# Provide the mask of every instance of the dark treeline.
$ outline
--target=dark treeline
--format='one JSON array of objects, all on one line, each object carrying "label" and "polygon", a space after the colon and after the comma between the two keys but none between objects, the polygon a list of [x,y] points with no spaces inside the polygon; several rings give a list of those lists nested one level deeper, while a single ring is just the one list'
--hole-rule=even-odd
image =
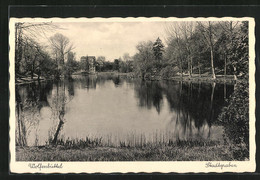
[{"label": "dark treeline", "polygon": [[[207,75],[215,79],[217,75],[233,75],[235,80],[238,77],[245,78],[248,74],[248,22],[244,21],[202,21],[198,22],[174,22],[164,28],[167,36],[165,46],[159,37],[155,42],[149,41],[141,42],[136,46],[137,52],[134,56],[130,57],[128,53],[125,53],[122,58],[107,61],[105,56],[101,56],[97,57],[92,65],[97,72],[106,71],[115,71],[125,73],[134,71],[136,75],[145,79],[149,79],[155,76],[159,76],[163,78],[169,78],[175,76],[183,76],[188,75],[189,77]],[[68,38],[61,34],[57,33],[47,39],[45,33],[54,29],[60,28],[50,23],[16,23],[15,28],[15,72],[16,78],[25,77],[35,78],[48,77],[58,78],[62,76],[70,76],[72,73],[80,71],[89,71],[90,64],[87,62],[76,60],[76,56],[73,51],[74,47]],[[40,36],[44,37],[48,43],[42,45],[37,38]]]},{"label": "dark treeline", "polygon": [[242,78],[246,77],[248,74],[248,22],[228,21],[218,21],[220,22],[205,21],[201,22],[175,22],[165,28],[167,35],[166,41],[167,45],[165,47],[160,38],[155,41],[140,42],[136,47],[138,51],[133,57],[135,68],[134,68],[137,75],[143,78],[148,78],[159,75],[164,78],[168,78],[177,75],[182,76],[187,75],[191,77],[196,74],[199,78],[202,74],[211,75],[214,80],[217,75],[234,75],[234,80],[238,76]]},{"label": "dark treeline", "polygon": [[95,62],[96,71],[99,72],[115,71],[125,73],[132,72],[133,70],[133,61],[131,56],[127,53],[126,52],[123,56],[123,58],[119,57],[118,59],[114,59],[114,61],[108,61],[105,56],[98,56]]}]

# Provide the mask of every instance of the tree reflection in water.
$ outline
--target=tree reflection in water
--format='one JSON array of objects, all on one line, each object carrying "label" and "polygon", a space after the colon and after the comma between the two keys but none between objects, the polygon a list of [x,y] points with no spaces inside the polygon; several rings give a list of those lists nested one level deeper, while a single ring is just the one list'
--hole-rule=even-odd
[{"label": "tree reflection in water", "polygon": [[[172,137],[174,140],[183,139],[206,139],[211,137],[212,125],[216,124],[217,117],[219,114],[224,104],[225,100],[224,96],[229,96],[233,91],[231,84],[228,89],[225,85],[213,83],[209,84],[202,83],[182,82],[156,81],[149,82],[145,81],[138,81],[138,83],[135,83],[135,88],[136,96],[138,99],[140,107],[145,107],[149,109],[153,107],[160,113],[160,110],[163,103],[163,97],[165,96],[168,102],[170,110],[173,114],[171,120],[167,126],[168,130],[173,133]],[[219,126],[214,126],[213,129],[215,131],[220,131],[222,130]]]},{"label": "tree reflection in water", "polygon": [[166,139],[178,140],[201,139],[211,139],[218,135],[222,135],[222,127],[218,125],[217,118],[221,111],[225,102],[225,98],[228,98],[233,91],[233,85],[227,85],[212,83],[197,83],[187,82],[165,81],[144,81],[137,79],[124,79],[118,76],[89,76],[87,77],[79,76],[72,79],[55,82],[35,83],[28,85],[24,85],[16,86],[16,117],[17,121],[16,136],[16,144],[20,146],[44,145],[47,136],[50,139],[47,141],[56,144],[59,139],[65,133],[61,133],[64,125],[70,119],[64,119],[72,106],[67,106],[73,99],[75,95],[75,89],[84,90],[85,88],[88,92],[91,88],[93,94],[98,86],[100,94],[104,87],[113,89],[115,87],[119,92],[121,88],[129,88],[133,93],[138,104],[136,108],[144,108],[148,110],[154,109],[154,112],[166,118],[171,117],[167,121],[165,132],[171,134],[160,134]]},{"label": "tree reflection in water", "polygon": [[145,107],[149,109],[153,108],[151,107],[153,106],[155,107],[157,112],[160,113],[161,108],[162,104],[163,96],[163,90],[159,82],[151,81],[136,80],[135,84],[135,88],[136,96],[139,102],[139,106],[141,107]]},{"label": "tree reflection in water", "polygon": [[[20,85],[15,87],[16,103],[16,116],[17,122],[16,135],[16,144],[21,146],[25,146],[29,145],[27,140],[30,133],[39,122],[41,118],[40,117],[40,113],[41,109],[45,107],[49,107],[49,104],[47,100],[47,96],[51,90],[52,88],[52,83],[51,82],[47,83],[34,83],[27,85]],[[36,145],[37,145],[38,137],[36,137],[34,142],[32,142]]]},{"label": "tree reflection in water", "polygon": [[[73,98],[74,94],[74,85],[72,80],[66,82],[62,81],[54,83],[52,82],[36,83],[32,83],[28,85],[24,85],[16,86],[16,117],[17,121],[16,136],[16,144],[20,146],[30,146],[34,145],[43,144],[43,141],[39,142],[41,134],[41,127],[46,127],[39,124],[42,123],[48,123],[47,127],[50,127],[48,131],[49,137],[53,139],[52,142],[56,143],[59,133],[65,121],[64,116],[66,112],[66,108],[65,105]],[[65,84],[67,84],[67,93],[65,92],[66,90]],[[47,122],[43,121],[47,119]],[[30,135],[31,132],[34,135]],[[43,117],[47,115],[47,117]],[[46,141],[46,139],[43,140]]]},{"label": "tree reflection in water", "polygon": [[[55,131],[55,126],[54,127],[49,133],[49,137],[51,140],[52,144],[56,144],[58,139],[58,137],[62,128],[64,123],[65,123],[65,119],[64,117],[67,109],[65,108],[66,104],[70,102],[74,96],[74,86],[73,81],[74,80],[70,79],[68,80],[67,80],[56,82],[56,93],[57,94],[53,95],[52,107],[53,111],[54,118],[53,116],[54,122],[57,118],[59,121],[59,122]],[[67,91],[66,88],[66,84],[67,86]],[[53,132],[54,134],[54,137],[53,134],[52,136]],[[53,140],[52,138],[53,136]]]}]

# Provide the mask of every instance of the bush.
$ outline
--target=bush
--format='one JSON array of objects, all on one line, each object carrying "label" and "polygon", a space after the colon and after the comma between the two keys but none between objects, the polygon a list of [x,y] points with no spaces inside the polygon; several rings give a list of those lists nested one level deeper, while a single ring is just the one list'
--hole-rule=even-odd
[{"label": "bush", "polygon": [[236,84],[236,86],[234,92],[230,97],[227,102],[228,105],[222,109],[222,113],[220,114],[218,118],[224,128],[224,134],[226,138],[225,140],[230,142],[235,145],[236,149],[236,151],[234,151],[234,155],[236,159],[241,159],[248,158],[249,156],[249,88],[248,83],[241,83],[243,82]]},{"label": "bush", "polygon": [[162,69],[161,68],[160,74],[162,77],[163,78],[170,78],[176,75],[178,71],[177,67],[174,67],[168,66],[166,67]]}]

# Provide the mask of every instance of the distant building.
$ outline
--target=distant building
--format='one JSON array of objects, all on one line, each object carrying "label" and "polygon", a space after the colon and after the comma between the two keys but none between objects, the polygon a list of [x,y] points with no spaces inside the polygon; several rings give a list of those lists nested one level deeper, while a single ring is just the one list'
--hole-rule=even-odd
[{"label": "distant building", "polygon": [[95,56],[82,56],[80,61],[85,65],[83,65],[84,67],[85,68],[82,70],[87,71],[90,73],[95,73],[96,71],[96,60]]}]

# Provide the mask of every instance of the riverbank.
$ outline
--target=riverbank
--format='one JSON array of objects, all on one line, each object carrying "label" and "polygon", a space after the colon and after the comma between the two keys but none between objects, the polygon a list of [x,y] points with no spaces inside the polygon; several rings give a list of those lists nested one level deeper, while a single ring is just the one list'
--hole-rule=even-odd
[{"label": "riverbank", "polygon": [[[201,82],[208,83],[216,82],[214,83],[224,83],[233,84],[237,82],[238,81],[244,81],[243,79],[239,79],[235,80],[234,75],[225,75],[227,76],[221,75],[216,75],[216,79],[213,79],[211,74],[204,74],[198,75],[200,74],[194,74],[191,76],[190,76],[186,74],[182,76],[181,75],[177,75],[172,77],[164,78],[163,77],[158,75],[156,76],[152,76],[148,78],[145,78],[145,80],[150,81],[170,80],[179,81],[192,82],[197,83]],[[116,71],[112,71],[110,72],[99,72],[95,75],[104,76],[117,76],[129,78],[142,78],[137,76],[132,72],[126,73],[114,72]]]},{"label": "riverbank", "polygon": [[[172,77],[166,78],[164,78],[160,76],[153,76],[149,78],[147,78],[144,80],[151,81],[170,80],[177,81],[181,81],[199,83],[199,82],[210,83],[214,82],[217,83],[224,83],[233,84],[239,81],[244,81],[243,79],[239,79],[235,80],[233,75],[227,75],[226,77],[222,75],[216,75],[216,79],[213,79],[211,75],[206,74],[202,74],[200,77],[198,74],[193,74],[192,76],[184,75],[183,76],[177,75]],[[50,78],[43,77],[39,78],[39,80],[37,76],[34,76],[33,79],[30,77],[20,77],[15,79],[15,84],[19,85],[22,84],[27,84],[35,82],[40,82],[54,79],[54,77],[48,77]],[[107,72],[97,72],[96,74],[92,74],[92,76],[117,76],[125,78],[141,78],[136,76],[133,72],[125,73],[117,72],[113,71],[109,71]],[[83,75],[77,73],[72,75],[73,76]]]},{"label": "riverbank", "polygon": [[208,144],[201,146],[192,146],[183,144],[185,145],[159,145],[153,146],[151,145],[143,147],[91,147],[72,149],[74,148],[66,148],[63,146],[58,146],[54,147],[50,146],[38,147],[16,147],[16,160],[19,161],[227,161],[238,160],[234,158],[234,149],[230,145],[226,145]]},{"label": "riverbank", "polygon": [[242,80],[240,79],[235,80],[233,75],[227,75],[226,77],[222,75],[216,75],[216,77],[214,80],[211,75],[203,75],[199,76],[198,74],[195,74],[191,76],[191,77],[187,75],[185,76],[176,76],[169,78],[165,79],[168,80],[182,81],[195,82],[207,82],[212,83],[210,82],[221,83],[226,83],[233,84],[237,82]]},{"label": "riverbank", "polygon": [[29,84],[35,82],[40,82],[49,80],[53,80],[55,78],[53,77],[48,77],[50,78],[42,77],[38,78],[38,76],[36,75],[34,75],[33,78],[26,76],[20,76],[15,78],[15,83],[16,85],[25,84]]}]

